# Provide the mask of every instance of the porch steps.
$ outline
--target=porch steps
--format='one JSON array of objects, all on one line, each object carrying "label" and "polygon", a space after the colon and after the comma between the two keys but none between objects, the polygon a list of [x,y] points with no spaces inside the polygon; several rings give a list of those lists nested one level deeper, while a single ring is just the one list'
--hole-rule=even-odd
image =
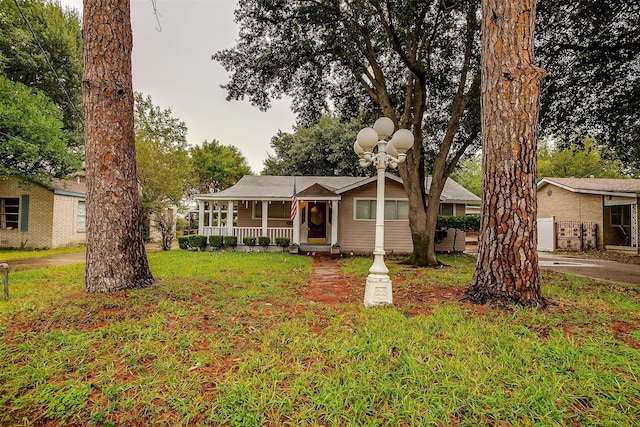
[{"label": "porch steps", "polygon": [[300,252],[323,252],[330,253],[331,251],[331,245],[301,245],[300,248]]}]

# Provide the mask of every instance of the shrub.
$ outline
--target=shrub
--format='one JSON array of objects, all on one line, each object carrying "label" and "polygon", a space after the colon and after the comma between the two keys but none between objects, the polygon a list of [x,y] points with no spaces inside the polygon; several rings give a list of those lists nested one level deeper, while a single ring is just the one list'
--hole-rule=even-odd
[{"label": "shrub", "polygon": [[270,244],[271,240],[270,241],[270,237],[266,236],[259,236],[258,239],[258,244],[266,249]]},{"label": "shrub", "polygon": [[237,246],[237,236],[224,236],[223,240],[223,244],[226,246],[234,248]]},{"label": "shrub", "polygon": [[213,235],[209,236],[209,246],[220,249],[224,244],[223,236],[217,235]]},{"label": "shrub", "polygon": [[207,236],[205,236],[196,234],[194,235],[190,235],[189,238],[188,242],[190,247],[193,248],[203,251],[205,250],[207,243]]},{"label": "shrub", "polygon": [[257,240],[256,237],[244,237],[243,240],[244,245],[252,247],[256,245]]},{"label": "shrub", "polygon": [[277,237],[275,240],[277,246],[281,247],[284,252],[284,248],[288,247],[290,244],[290,239],[285,237]]},{"label": "shrub", "polygon": [[187,250],[189,247],[189,235],[185,236],[182,236],[178,237],[179,248],[185,250]]}]

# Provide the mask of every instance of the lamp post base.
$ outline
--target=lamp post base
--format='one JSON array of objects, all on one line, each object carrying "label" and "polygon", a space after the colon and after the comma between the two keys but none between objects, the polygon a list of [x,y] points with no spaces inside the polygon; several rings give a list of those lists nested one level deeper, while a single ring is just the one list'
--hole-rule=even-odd
[{"label": "lamp post base", "polygon": [[392,282],[388,275],[384,274],[369,274],[366,279],[364,302],[365,307],[370,307],[384,305],[393,305],[392,296]]}]

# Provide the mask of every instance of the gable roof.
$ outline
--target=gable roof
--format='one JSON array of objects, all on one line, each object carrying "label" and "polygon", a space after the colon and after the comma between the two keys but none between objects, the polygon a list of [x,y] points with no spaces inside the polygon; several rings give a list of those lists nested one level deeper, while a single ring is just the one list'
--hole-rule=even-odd
[{"label": "gable roof", "polygon": [[[376,176],[369,177],[303,176],[261,176],[245,175],[233,186],[220,192],[196,195],[195,199],[212,200],[291,200],[295,179],[296,191],[299,198],[321,198],[340,199],[341,194],[359,187],[376,181]],[[455,203],[480,203],[479,198],[451,179],[447,179],[440,201]],[[386,178],[402,183],[399,177],[386,173]]]},{"label": "gable roof", "polygon": [[569,191],[578,193],[606,195],[629,197],[640,197],[640,179],[615,179],[593,178],[544,178],[537,183],[538,190],[545,185],[554,185],[565,189]]}]

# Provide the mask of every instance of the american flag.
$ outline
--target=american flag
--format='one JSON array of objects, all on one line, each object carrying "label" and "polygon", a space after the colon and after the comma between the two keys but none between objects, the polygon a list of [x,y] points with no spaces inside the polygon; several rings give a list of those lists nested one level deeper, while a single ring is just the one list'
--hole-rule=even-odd
[{"label": "american flag", "polygon": [[292,196],[291,201],[290,215],[290,219],[293,221],[295,219],[297,212],[297,200],[296,183],[294,178],[294,183]]}]

